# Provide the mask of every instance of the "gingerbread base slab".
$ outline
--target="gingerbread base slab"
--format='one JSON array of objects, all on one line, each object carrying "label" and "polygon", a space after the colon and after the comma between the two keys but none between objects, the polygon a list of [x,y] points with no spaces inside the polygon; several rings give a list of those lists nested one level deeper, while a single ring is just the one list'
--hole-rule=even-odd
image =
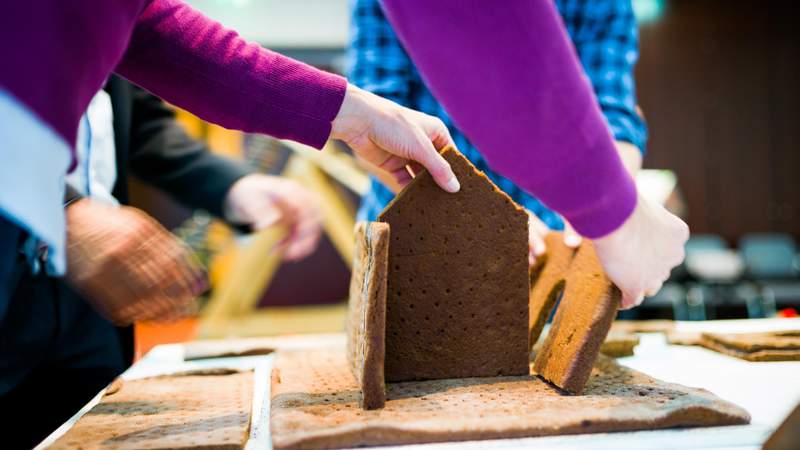
[{"label": "gingerbread base slab", "polygon": [[538,377],[528,376],[442,380],[389,384],[386,405],[381,410],[365,411],[358,406],[359,396],[355,381],[348,367],[344,350],[327,349],[323,351],[286,352],[277,354],[272,376],[270,424],[274,449],[314,449],[540,436],[666,428],[682,426],[711,426],[749,423],[749,414],[737,406],[722,400],[707,391],[663,382],[618,364],[608,357],[600,356],[582,396],[565,396]]},{"label": "gingerbread base slab", "polygon": [[249,432],[253,389],[253,372],[210,369],[174,375],[123,381],[118,390],[108,394],[49,448],[58,449],[199,449],[231,450],[243,448],[249,436]]},{"label": "gingerbread base slab", "polygon": [[241,342],[241,343],[225,341],[201,341],[189,342],[184,344],[184,361],[188,361],[205,359],[265,355],[274,352],[275,348],[266,343],[263,343],[253,340],[253,342]]},{"label": "gingerbread base slab", "polygon": [[612,331],[629,333],[666,333],[675,329],[676,325],[675,321],[658,319],[656,320],[617,320],[613,322],[611,329]]},{"label": "gingerbread base slab", "polygon": [[729,333],[680,332],[674,331],[667,333],[667,339],[670,344],[675,345],[700,346],[716,352],[748,361],[755,362],[800,361],[800,331],[784,331],[753,333],[741,333],[737,334]]},{"label": "gingerbread base slab", "polygon": [[786,331],[782,332],[735,334],[702,333],[699,345],[704,347],[727,355],[754,362],[779,361],[800,361],[800,331]]},{"label": "gingerbread base slab", "polygon": [[619,332],[615,331],[613,329],[606,337],[600,348],[600,352],[606,356],[615,357],[633,356],[635,347],[640,343],[640,339],[636,334]]},{"label": "gingerbread base slab", "polygon": [[[634,355],[634,350],[640,343],[639,335],[620,332],[617,332],[612,329],[606,337],[600,348],[600,353],[606,356],[616,358]],[[537,352],[541,350],[542,346],[542,341],[540,340],[531,352],[531,360],[534,360]]]}]

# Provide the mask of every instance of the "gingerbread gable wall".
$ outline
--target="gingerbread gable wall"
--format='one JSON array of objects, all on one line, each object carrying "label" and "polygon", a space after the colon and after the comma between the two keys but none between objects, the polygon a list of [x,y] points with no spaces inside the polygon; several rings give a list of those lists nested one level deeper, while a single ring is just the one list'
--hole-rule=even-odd
[{"label": "gingerbread gable wall", "polygon": [[461,184],[461,191],[453,195],[438,187],[428,173],[421,174],[389,204],[379,217],[379,221],[389,223],[391,231],[387,285],[385,376],[387,382],[414,380],[528,374],[528,305],[529,291],[527,214],[457,151],[449,148],[441,152],[451,165]]}]

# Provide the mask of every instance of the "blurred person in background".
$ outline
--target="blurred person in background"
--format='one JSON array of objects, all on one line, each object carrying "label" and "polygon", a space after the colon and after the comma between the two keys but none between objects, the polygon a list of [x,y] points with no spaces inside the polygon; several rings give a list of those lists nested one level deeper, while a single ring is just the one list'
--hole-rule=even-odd
[{"label": "blurred person in background", "polygon": [[[378,0],[355,0],[352,7],[350,41],[348,49],[348,76],[351,82],[368,91],[413,109],[438,117],[446,124],[459,150],[497,185],[532,214],[530,238],[531,261],[545,252],[544,237],[549,230],[565,230],[565,244],[574,247],[580,243],[580,236],[555,212],[490,167],[481,153],[462,131],[455,126],[442,105],[433,96],[384,15]],[[638,28],[630,0],[573,1],[559,0],[556,4],[583,67],[592,84],[596,98],[613,137],[618,154],[629,173],[634,176],[641,168],[647,137],[647,129],[644,121],[637,111],[634,77],[634,67],[638,58]],[[362,199],[358,214],[359,220],[374,220],[397,193],[399,186],[386,177],[371,176],[370,189]]]},{"label": "blurred person in background", "polygon": [[[636,146],[616,144],[574,47],[578,46],[589,70],[599,70],[605,60],[630,66],[636,59],[636,52],[608,57],[621,48],[607,45],[602,37],[606,32],[618,39],[628,40],[635,29],[622,23],[610,25],[605,21],[619,19],[614,12],[622,5],[609,2],[562,2],[563,19],[551,0],[511,0],[497,4],[474,0],[383,0],[380,5],[395,34],[417,69],[426,89],[441,103],[448,116],[479,150],[489,166],[563,216],[577,232],[591,240],[605,272],[621,291],[621,308],[626,309],[639,305],[645,296],[655,295],[669,276],[671,268],[682,262],[689,229],[683,221],[639,193],[630,172],[641,164]],[[390,71],[403,73],[403,59],[388,61]],[[572,43],[563,22],[575,17]],[[369,50],[363,56],[368,60],[381,57],[381,52]],[[610,100],[623,99],[630,109],[636,102],[624,94]],[[632,90],[633,79],[626,79],[624,71],[617,71]],[[388,39],[385,34],[376,33],[378,43]],[[609,82],[616,72],[607,70],[604,75]],[[389,85],[405,82],[401,79],[384,80]],[[619,153],[632,158],[625,163]]]},{"label": "blurred person in background", "polygon": [[113,71],[164,99],[224,127],[291,139],[320,149],[329,138],[344,140],[354,151],[404,182],[411,178],[403,168],[412,160],[429,169],[442,188],[454,193],[459,187],[451,168],[435,150],[452,142],[440,120],[390,103],[348,84],[343,77],[325,72],[250,43],[179,0],[127,0],[122,2],[88,1],[73,3],[50,0],[33,3],[24,2],[4,5],[0,18],[0,60],[6,62],[0,76],[0,173],[0,321],[7,311],[9,298],[16,287],[20,263],[20,244],[30,242],[24,252],[30,260],[36,259],[35,251],[45,258],[43,269],[57,276],[66,271],[64,196],[64,175],[73,171],[77,164],[76,143],[81,115]]},{"label": "blurred person in background", "polygon": [[82,118],[78,136],[79,165],[67,178],[66,206],[68,271],[65,278],[55,278],[42,269],[43,259],[34,260],[35,270],[23,272],[0,327],[0,358],[3,375],[0,379],[0,408],[12,433],[3,438],[6,448],[30,448],[65,421],[132,363],[133,337],[131,323],[140,320],[171,320],[190,314],[193,299],[206,288],[205,275],[185,245],[144,212],[128,206],[128,174],[133,175],[152,186],[157,187],[187,207],[204,209],[229,223],[259,230],[279,223],[289,228],[288,238],[283,243],[285,260],[298,260],[313,251],[321,234],[321,215],[315,195],[291,180],[256,173],[244,164],[211,153],[204,142],[190,138],[175,119],[174,111],[154,96],[116,76],[94,97]]},{"label": "blurred person in background", "polygon": [[[0,118],[0,268],[0,405],[16,443],[5,441],[7,447],[30,446],[78,409],[127,364],[115,330],[88,306],[119,324],[141,319],[170,319],[188,313],[195,295],[205,288],[205,275],[181,244],[152,219],[136,209],[113,206],[116,181],[124,183],[126,156],[114,153],[140,139],[137,155],[131,152],[131,170],[189,203],[203,203],[232,221],[264,227],[281,220],[296,224],[294,239],[286,244],[288,257],[300,257],[314,246],[319,219],[313,202],[294,184],[256,174],[243,176],[219,161],[193,152],[189,143],[170,155],[158,156],[159,146],[176,137],[174,132],[156,133],[157,126],[130,112],[131,141],[110,152],[107,142],[94,152],[86,136],[109,137],[98,125],[92,134],[92,116],[109,108],[102,95],[90,105],[112,71],[207,120],[229,128],[291,139],[320,149],[329,138],[343,139],[358,154],[407,183],[411,178],[404,169],[412,160],[429,169],[441,187],[451,192],[460,189],[451,169],[435,149],[452,143],[441,121],[386,101],[348,84],[344,79],[252,44],[178,0],[85,1],[77,3],[48,0],[42,2],[5,4],[0,15]],[[68,192],[64,178],[67,173],[74,183]],[[66,275],[66,284],[48,277]]]}]

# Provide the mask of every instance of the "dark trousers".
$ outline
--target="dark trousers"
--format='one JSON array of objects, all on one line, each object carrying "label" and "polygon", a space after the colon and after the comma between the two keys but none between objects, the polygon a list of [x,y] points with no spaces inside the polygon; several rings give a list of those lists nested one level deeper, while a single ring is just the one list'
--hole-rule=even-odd
[{"label": "dark trousers", "polygon": [[0,324],[2,324],[12,294],[17,283],[20,272],[20,267],[18,263],[20,256],[18,250],[23,233],[21,229],[6,219],[0,213]]},{"label": "dark trousers", "polygon": [[[6,292],[5,312],[0,318],[0,415],[3,419],[3,434],[0,446],[5,449],[31,449],[80,409],[104,387],[124,370],[126,363],[125,353],[118,329],[98,315],[86,302],[64,283],[57,279],[42,274],[31,275],[23,258],[15,256],[10,268],[6,267],[7,262],[0,263],[0,275],[6,284],[1,285]],[[3,248],[0,257],[6,261],[6,230],[0,236]]]}]

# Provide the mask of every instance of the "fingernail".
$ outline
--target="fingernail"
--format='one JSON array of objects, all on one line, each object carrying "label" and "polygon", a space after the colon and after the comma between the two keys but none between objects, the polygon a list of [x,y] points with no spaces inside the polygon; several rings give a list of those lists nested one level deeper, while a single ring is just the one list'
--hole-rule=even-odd
[{"label": "fingernail", "polygon": [[565,243],[567,246],[574,247],[579,245],[581,240],[579,236],[573,235],[569,235],[565,236]]},{"label": "fingernail", "polygon": [[460,184],[454,175],[446,182],[446,187],[449,192],[454,193],[458,192],[460,189]]}]

